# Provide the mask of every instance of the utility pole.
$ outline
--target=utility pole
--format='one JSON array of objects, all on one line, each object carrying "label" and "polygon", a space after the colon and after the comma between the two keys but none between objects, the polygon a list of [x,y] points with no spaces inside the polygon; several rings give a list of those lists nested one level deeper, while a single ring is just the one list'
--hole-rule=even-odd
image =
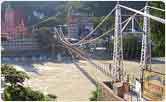
[{"label": "utility pole", "polygon": [[119,5],[119,1],[116,6],[115,19],[115,25],[114,38],[114,42],[113,57],[113,74],[112,72],[113,76],[113,80],[116,81],[122,81],[124,77],[124,73],[122,72],[124,72],[123,67],[123,48],[122,43],[123,45],[122,40],[122,35],[121,28],[122,30],[121,17],[121,9]]},{"label": "utility pole", "polygon": [[[144,15],[144,19],[143,24],[144,22],[143,28],[144,32],[142,38],[142,42],[141,57],[141,64],[140,62],[141,66],[141,69],[151,70],[151,42],[150,27],[150,18],[149,18],[145,16]],[[148,2],[146,2],[146,6],[145,5],[144,13],[149,14],[149,8],[147,6],[148,6]]]}]

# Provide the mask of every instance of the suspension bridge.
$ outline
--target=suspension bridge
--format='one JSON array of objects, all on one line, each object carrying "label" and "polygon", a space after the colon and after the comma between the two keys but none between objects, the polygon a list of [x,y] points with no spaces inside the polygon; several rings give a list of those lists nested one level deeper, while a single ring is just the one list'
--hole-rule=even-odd
[{"label": "suspension bridge", "polygon": [[[126,69],[124,66],[123,61],[123,40],[124,33],[131,33],[129,32],[124,32],[129,23],[133,24],[132,25],[131,32],[134,33],[138,34],[142,34],[142,45],[140,63],[140,70],[141,68],[140,75],[140,80],[142,80],[142,70],[152,70],[151,67],[151,46],[152,40],[151,42],[150,25],[150,19],[154,20],[160,23],[165,24],[166,20],[162,18],[154,16],[150,14],[149,9],[153,9],[157,10],[161,12],[165,12],[165,10],[154,7],[149,6],[147,2],[145,6],[145,7],[139,10],[138,10],[122,5],[121,5],[118,1],[116,5],[105,17],[92,31],[79,41],[75,43],[72,43],[65,39],[65,37],[61,28],[59,29],[55,28],[54,37],[54,39],[58,39],[58,40],[61,44],[61,46],[67,49],[71,56],[73,60],[73,63],[77,65],[79,63],[76,63],[75,58],[79,55],[80,59],[84,59],[96,69],[102,73],[110,79],[109,81],[114,82],[127,82],[127,78]],[[113,61],[111,65],[106,67],[105,65],[101,63],[97,63],[88,53],[80,49],[82,45],[88,44],[95,43],[100,39],[107,35],[112,34],[110,33],[114,31],[113,39],[114,43],[113,54]],[[115,14],[115,22],[114,27],[105,32],[99,36],[93,39],[90,39],[91,35],[104,24],[104,23],[112,14]],[[139,15],[143,17],[143,27],[141,32],[136,32],[134,29],[134,24],[136,15]],[[124,9],[134,13],[134,14],[130,16],[130,17],[123,21],[122,22],[122,18],[121,9]],[[104,80],[99,80],[93,77],[91,77],[92,82],[93,82],[96,86],[99,81],[106,81],[103,79]],[[87,70],[81,69],[84,73],[88,74]],[[36,25],[31,26],[35,29],[32,30],[37,30],[35,27]],[[47,20],[47,19],[43,21],[41,22],[43,22]]]},{"label": "suspension bridge", "polygon": [[[99,65],[94,63],[92,58],[90,58],[90,56],[81,50],[77,47],[76,46],[85,44],[94,43],[99,39],[106,35],[110,34],[110,32],[114,31],[114,43],[113,58],[113,62],[112,71],[113,71],[111,75],[114,80],[118,81],[127,80],[125,79],[125,70],[123,67],[123,44],[122,40],[123,36],[123,32],[130,22],[132,22],[132,32],[135,33],[141,33],[142,35],[142,45],[141,56],[140,65],[142,68],[143,69],[147,69],[151,70],[151,44],[150,23],[150,19],[157,21],[157,22],[165,24],[165,19],[154,16],[150,14],[149,13],[149,9],[155,9],[160,11],[163,12],[164,10],[154,7],[148,6],[148,4],[146,4],[146,6],[140,10],[136,10],[120,4],[118,3],[117,3],[114,9],[112,9],[110,13],[96,26],[94,30],[93,30],[87,35],[82,39],[76,43],[73,44],[66,40],[64,35],[62,29],[58,30],[57,28],[55,33],[58,38],[61,42],[63,46],[73,53],[88,61],[90,63],[94,65],[96,67],[101,65]],[[112,28],[99,36],[93,39],[87,40],[107,19],[108,17],[112,15],[115,10],[115,24],[114,28]],[[142,32],[135,32],[134,29],[134,19],[136,15],[139,15],[143,16],[143,27]],[[125,9],[135,13],[136,14],[131,15],[129,18],[122,22],[121,19],[121,9]],[[144,9],[144,12],[140,12],[143,11]]]},{"label": "suspension bridge", "polygon": [[[139,78],[142,82],[142,70],[152,70],[151,67],[151,46],[152,40],[151,42],[150,25],[150,19],[154,20],[160,23],[164,24],[166,23],[165,19],[154,16],[150,14],[149,9],[153,9],[158,10],[161,12],[165,12],[164,10],[154,7],[148,6],[148,3],[146,3],[145,7],[139,10],[138,10],[119,4],[119,1],[116,5],[105,17],[92,31],[79,41],[75,43],[72,43],[66,40],[64,35],[62,29],[56,29],[55,27],[55,32],[54,32],[56,36],[54,37],[56,38],[60,41],[62,46],[68,50],[71,55],[73,59],[73,61],[76,65],[74,58],[77,56],[81,57],[80,58],[85,60],[95,68],[103,73],[110,78],[110,81],[115,82],[127,82],[127,78],[126,71],[123,64],[123,43],[122,38],[123,40],[124,33],[130,33],[128,32],[124,32],[129,23],[131,22],[132,25],[131,32],[134,33],[142,34],[142,45],[140,63],[140,68],[141,70],[139,75],[141,76]],[[110,34],[110,32],[113,32],[114,30],[114,35],[113,40],[114,38],[113,59],[112,65],[111,67],[109,66],[105,67],[101,62],[100,64],[95,62],[88,54],[80,49],[78,48],[85,44],[95,43],[96,42],[100,39],[106,35]],[[114,28],[110,28],[109,30],[97,37],[93,39],[89,39],[94,32],[109,18],[115,11],[115,23]],[[136,15],[139,15],[143,17],[143,27],[141,32],[136,32],[134,29],[134,23]],[[122,20],[121,9],[125,9],[131,12],[134,12],[134,14],[130,16],[130,17],[123,21]],[[99,80],[95,79],[92,79],[96,86]]]},{"label": "suspension bridge", "polygon": [[[160,23],[164,24],[166,23],[165,19],[154,16],[150,14],[149,9],[153,9],[158,10],[161,12],[165,12],[164,10],[154,7],[148,6],[148,3],[146,3],[145,7],[139,10],[138,10],[119,4],[119,1],[116,5],[100,23],[96,26],[94,30],[93,30],[81,40],[75,43],[72,43],[66,40],[65,41],[65,37],[61,28],[59,29],[54,29],[56,30],[55,32],[56,38],[58,38],[61,43],[63,47],[67,49],[71,55],[73,59],[73,61],[76,65],[74,58],[76,57],[76,55],[85,60],[90,64],[110,78],[110,81],[115,82],[127,82],[127,78],[126,71],[123,64],[123,40],[124,33],[129,33],[131,32],[123,32],[131,21],[132,26],[131,31],[132,33],[141,34],[142,34],[142,45],[140,63],[140,67],[141,71],[139,73],[139,79],[140,81],[144,80],[142,78],[143,75],[142,70],[152,70],[151,67],[151,46],[152,40],[151,42],[150,25],[150,19],[154,20]],[[109,33],[113,31],[114,31],[114,35],[113,40],[114,38],[113,58],[112,66],[109,66],[105,67],[101,62],[100,64],[95,62],[87,53],[78,48],[85,44],[95,43],[100,39],[106,35],[111,34]],[[93,39],[89,39],[94,32],[107,20],[109,16],[111,16],[115,11],[115,23],[114,28],[110,28],[109,30],[97,37]],[[134,29],[134,20],[136,15],[141,15],[143,18],[143,27],[141,32],[136,32]],[[125,9],[135,13],[132,15],[127,19],[123,21],[122,22],[121,13],[121,9]],[[92,79],[96,86],[99,80],[95,79]]]}]

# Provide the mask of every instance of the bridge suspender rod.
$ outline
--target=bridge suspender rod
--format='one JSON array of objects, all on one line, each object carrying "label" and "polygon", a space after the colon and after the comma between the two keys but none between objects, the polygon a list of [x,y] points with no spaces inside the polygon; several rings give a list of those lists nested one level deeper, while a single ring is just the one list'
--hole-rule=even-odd
[{"label": "bridge suspender rod", "polygon": [[164,19],[150,15],[151,14],[147,14],[134,9],[121,5],[118,5],[121,7],[130,11],[135,12],[139,14],[150,18],[154,20],[162,23],[165,24],[166,22]]}]

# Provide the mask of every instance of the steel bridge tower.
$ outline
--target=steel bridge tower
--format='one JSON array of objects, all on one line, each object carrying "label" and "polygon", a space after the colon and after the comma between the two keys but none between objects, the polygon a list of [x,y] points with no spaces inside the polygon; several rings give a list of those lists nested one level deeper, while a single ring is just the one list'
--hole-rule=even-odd
[{"label": "steel bridge tower", "polygon": [[121,17],[121,9],[119,5],[119,1],[116,6],[115,17],[115,25],[114,38],[114,42],[113,57],[113,63],[112,72],[113,70],[112,74],[113,74],[112,76],[114,81],[121,81],[125,79],[123,79],[124,77],[123,62],[123,48],[122,37],[122,33],[121,28],[122,30]]},{"label": "steel bridge tower", "polygon": [[[141,57],[141,62],[140,60],[141,69],[146,69],[151,70],[151,42],[150,27],[150,18],[149,18],[145,16],[144,15],[143,28],[144,32],[142,38],[142,42]],[[144,13],[149,14],[149,8],[146,6],[148,6],[148,2],[147,1],[144,11]]]}]

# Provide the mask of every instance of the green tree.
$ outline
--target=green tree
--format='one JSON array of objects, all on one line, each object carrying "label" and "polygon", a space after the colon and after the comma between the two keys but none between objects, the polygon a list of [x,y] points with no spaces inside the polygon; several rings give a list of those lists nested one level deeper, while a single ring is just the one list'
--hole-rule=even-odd
[{"label": "green tree", "polygon": [[55,41],[54,34],[55,33],[52,33],[50,29],[47,27],[42,27],[40,28],[34,32],[34,36],[37,38],[40,43],[40,47],[45,48],[51,48],[51,46],[54,42]]},{"label": "green tree", "polygon": [[9,83],[10,84],[5,84],[5,88],[2,96],[3,100],[8,101],[44,101],[55,100],[56,98],[56,96],[52,95],[45,95],[42,93],[38,91],[34,91],[29,87],[24,87],[23,82],[27,79],[29,79],[28,75],[24,72],[20,71],[18,71],[12,66],[6,64],[1,66],[2,76],[6,77],[5,78],[5,83]]},{"label": "green tree", "polygon": [[[124,37],[123,38],[123,55],[125,59],[139,59],[140,58],[141,46],[140,40],[139,37],[137,37],[132,35],[128,35]],[[113,51],[113,47],[114,47],[113,43],[113,39],[109,44],[109,48],[112,53]]]},{"label": "green tree", "polygon": [[[151,20],[151,26],[150,24],[151,28],[151,34],[152,40],[154,44],[154,46],[152,50],[153,56],[165,56],[165,25],[161,23],[157,22],[153,20]],[[150,9],[150,13],[153,15],[164,19],[165,17],[165,12],[157,11],[159,10]],[[156,7],[162,9],[166,8],[165,7],[165,4],[163,2],[159,1],[152,1],[154,2],[150,2],[150,6]]]},{"label": "green tree", "polygon": [[4,65],[2,65],[1,69],[2,73],[2,77],[3,75],[5,77],[5,81],[6,83],[10,83],[12,86],[16,86],[18,84],[23,84],[23,83],[25,79],[29,79],[28,75],[24,72],[20,71],[18,71],[14,68],[13,67],[6,64]]},{"label": "green tree", "polygon": [[57,52],[62,52],[60,51],[64,50],[61,43],[60,38],[59,40],[58,35],[52,32],[51,33],[51,29],[47,27],[42,27],[40,28],[34,32],[35,37],[37,38],[40,43],[41,48],[49,49],[49,50]]},{"label": "green tree", "polygon": [[136,59],[140,57],[141,47],[141,45],[139,41],[140,39],[138,37],[130,35],[126,36],[123,38],[123,48],[124,58],[129,59]]}]

